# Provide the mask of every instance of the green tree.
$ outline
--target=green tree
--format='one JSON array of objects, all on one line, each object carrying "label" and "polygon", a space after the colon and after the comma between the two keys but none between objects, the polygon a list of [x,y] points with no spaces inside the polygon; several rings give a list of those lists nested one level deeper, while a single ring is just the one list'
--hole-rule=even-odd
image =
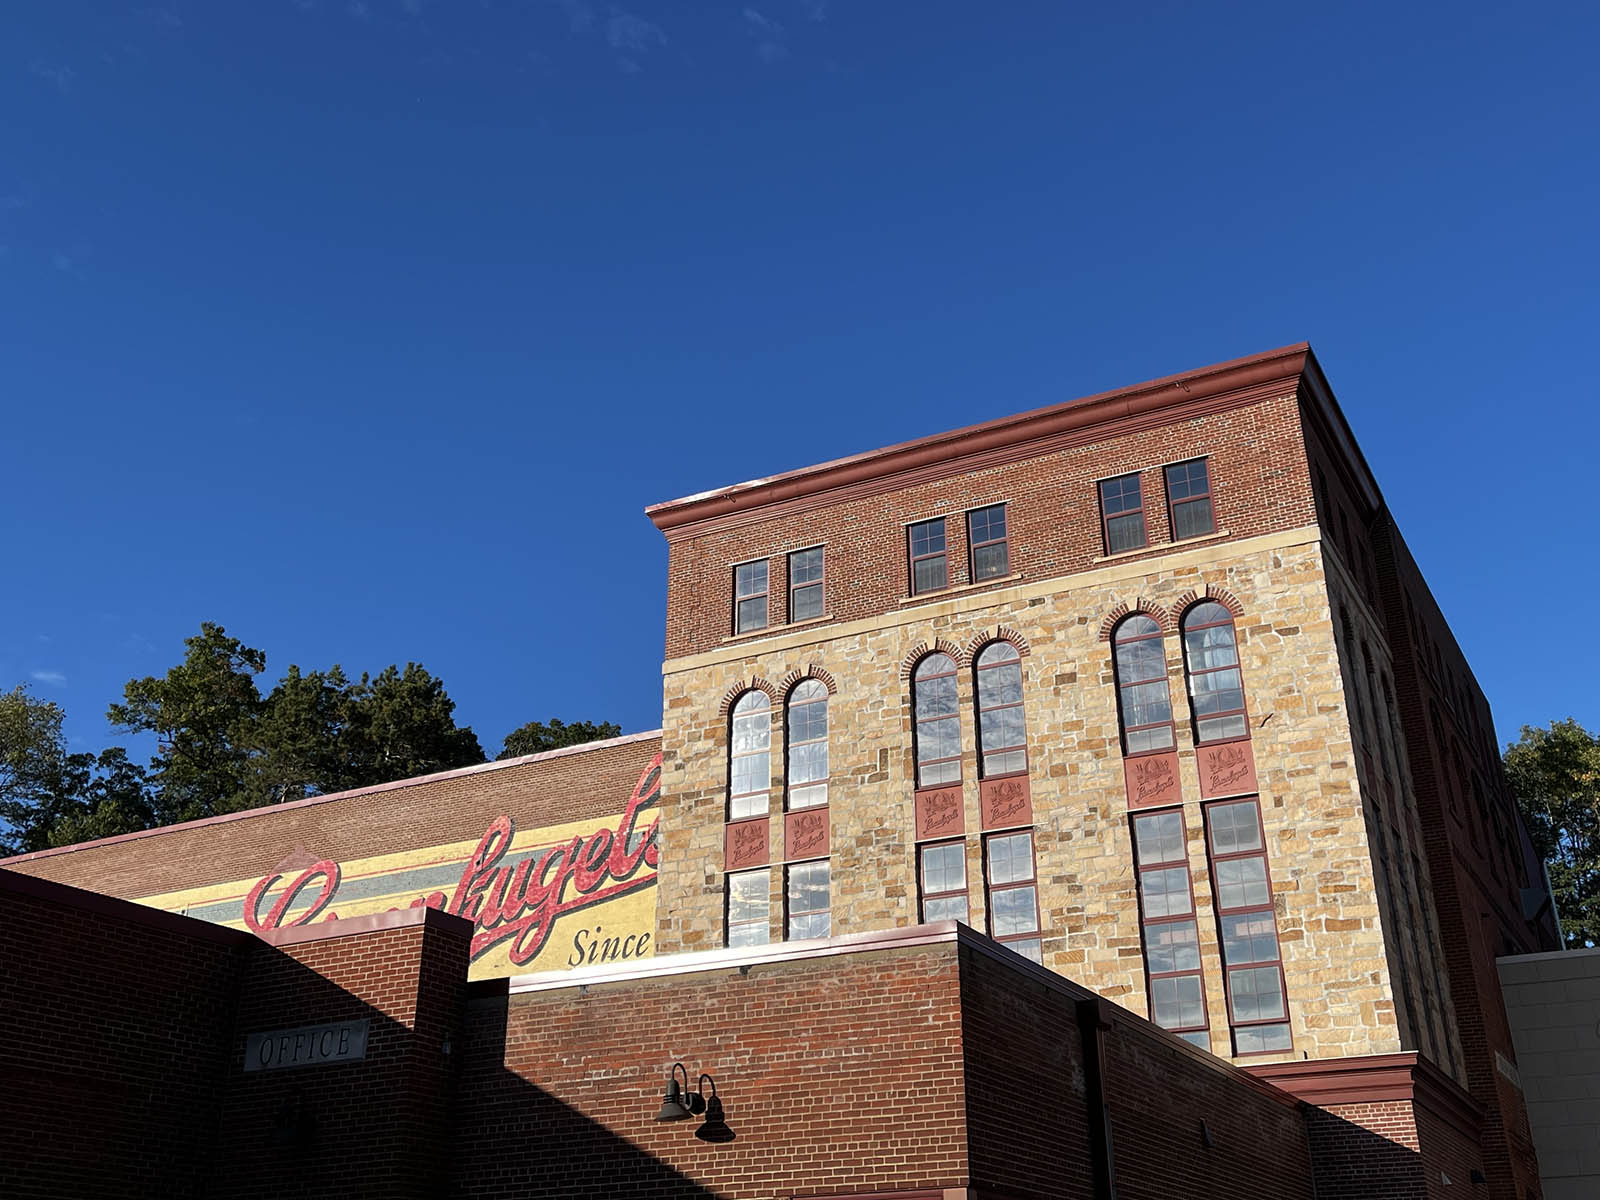
[{"label": "green tree", "polygon": [[567,723],[553,717],[548,723],[531,721],[508,734],[496,761],[503,760],[619,736],[621,732],[620,726],[612,722],[595,723],[587,721]]},{"label": "green tree", "polygon": [[441,682],[418,663],[408,663],[403,672],[393,664],[371,679],[364,672],[359,682],[349,689],[349,717],[343,739],[348,749],[348,773],[343,787],[365,786],[484,762],[486,757],[471,727],[457,727],[453,719],[454,705]]},{"label": "green tree", "polygon": [[185,660],[162,676],[131,680],[124,689],[124,703],[111,705],[107,716],[114,726],[130,731],[155,733],[159,743],[150,774],[157,794],[155,815],[161,823],[197,819],[248,806],[254,796],[252,766],[259,749],[257,727],[263,703],[254,678],[265,669],[266,655],[227,635],[223,626],[205,621],[200,634],[186,639]]},{"label": "green tree", "polygon": [[326,672],[304,672],[293,664],[265,700],[253,735],[257,754],[249,787],[250,806],[273,804],[343,790],[355,774],[350,732],[355,697],[351,683],[337,664]]},{"label": "green tree", "polygon": [[62,784],[67,762],[66,745],[62,730],[64,713],[57,704],[34,697],[20,684],[9,692],[0,694],[0,854],[25,853],[48,846],[48,831],[60,814]]},{"label": "green tree", "polygon": [[1570,719],[1553,722],[1548,729],[1523,726],[1519,742],[1506,747],[1504,763],[1509,781],[1536,848],[1544,860],[1568,947],[1577,948],[1600,944],[1600,737]]},{"label": "green tree", "polygon": [[61,811],[47,832],[47,845],[60,846],[148,829],[156,823],[154,798],[144,768],[128,759],[125,749],[113,746],[96,755],[86,753],[69,755]]}]

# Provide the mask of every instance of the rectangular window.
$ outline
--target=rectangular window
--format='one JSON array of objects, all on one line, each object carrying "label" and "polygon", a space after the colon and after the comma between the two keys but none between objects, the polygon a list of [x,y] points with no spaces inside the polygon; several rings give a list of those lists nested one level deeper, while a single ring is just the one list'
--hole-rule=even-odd
[{"label": "rectangular window", "polygon": [[1043,962],[1038,911],[1032,831],[999,835],[991,835],[985,839],[985,865],[990,934],[1009,948],[1036,962]]},{"label": "rectangular window", "polygon": [[768,564],[765,559],[741,564],[735,567],[735,634],[764,629],[767,624],[768,600]]},{"label": "rectangular window", "polygon": [[1167,466],[1165,472],[1171,534],[1174,541],[1206,535],[1215,532],[1207,462],[1203,457]]},{"label": "rectangular window", "polygon": [[965,845],[963,840],[924,845],[919,848],[919,884],[921,896],[922,920],[926,922],[949,920],[967,922],[969,916],[966,878]]},{"label": "rectangular window", "polygon": [[725,879],[726,899],[726,946],[733,947],[768,944],[770,940],[770,875],[766,866],[755,870],[729,874]]},{"label": "rectangular window", "polygon": [[1101,481],[1099,486],[1106,554],[1115,554],[1142,548],[1148,543],[1143,509],[1140,478],[1137,472]]},{"label": "rectangular window", "polygon": [[815,547],[791,553],[788,558],[789,572],[789,621],[796,622],[821,617],[824,612],[823,564],[823,547]]},{"label": "rectangular window", "polygon": [[786,941],[829,937],[831,932],[830,909],[830,865],[828,859],[792,864],[785,868],[786,880]]},{"label": "rectangular window", "polygon": [[911,586],[912,595],[943,589],[948,585],[945,526],[944,517],[912,524],[908,528]]},{"label": "rectangular window", "polygon": [[1210,804],[1204,811],[1235,1056],[1292,1050],[1284,977],[1273,909],[1263,827],[1256,799]]},{"label": "rectangular window", "polygon": [[1151,1021],[1207,1051],[1211,1049],[1196,918],[1188,862],[1182,809],[1172,809],[1140,814],[1133,818],[1134,844]]},{"label": "rectangular window", "polygon": [[971,558],[970,578],[974,582],[1006,576],[1009,572],[1008,548],[1005,504],[996,504],[968,512],[969,549]]}]

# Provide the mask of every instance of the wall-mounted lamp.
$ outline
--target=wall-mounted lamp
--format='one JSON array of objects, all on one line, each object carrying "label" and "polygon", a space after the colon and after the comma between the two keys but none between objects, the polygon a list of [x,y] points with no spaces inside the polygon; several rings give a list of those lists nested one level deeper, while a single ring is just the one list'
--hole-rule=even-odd
[{"label": "wall-mounted lamp", "polygon": [[[692,1116],[704,1114],[705,1118],[695,1135],[700,1140],[712,1143],[723,1143],[733,1141],[736,1135],[727,1124],[722,1103],[717,1094],[715,1081],[710,1075],[701,1073],[696,1091],[689,1091],[689,1074],[686,1067],[680,1062],[673,1065],[661,1107],[654,1119],[665,1122],[685,1120]],[[711,1096],[705,1096],[705,1087],[708,1082],[711,1086]],[[681,1072],[683,1082],[680,1088],[679,1077]]]}]

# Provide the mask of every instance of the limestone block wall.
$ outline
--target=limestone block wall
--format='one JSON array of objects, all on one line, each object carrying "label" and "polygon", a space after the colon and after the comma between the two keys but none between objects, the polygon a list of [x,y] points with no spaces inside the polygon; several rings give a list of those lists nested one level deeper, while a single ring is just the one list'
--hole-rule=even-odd
[{"label": "limestone block wall", "polygon": [[[1003,626],[1021,643],[1045,965],[1141,1013],[1146,1002],[1133,855],[1106,619],[1124,605],[1161,616],[1179,741],[1179,765],[1214,1052],[1229,1052],[1228,1025],[1175,608],[1188,593],[1225,590],[1242,606],[1236,622],[1294,1035],[1293,1058],[1400,1051],[1401,1038],[1329,601],[1326,566],[1314,526],[975,593],[931,598],[878,617],[789,632],[668,661],[664,666],[663,767],[658,953],[721,946],[729,701],[743,686],[768,686],[780,698],[784,679],[820,668],[832,679],[830,806],[833,933],[838,934],[917,924],[912,715],[905,668],[923,646],[948,645],[962,661],[963,783],[971,924],[985,929],[971,653]],[[771,827],[772,939],[782,939],[782,703],[774,705]]]}]

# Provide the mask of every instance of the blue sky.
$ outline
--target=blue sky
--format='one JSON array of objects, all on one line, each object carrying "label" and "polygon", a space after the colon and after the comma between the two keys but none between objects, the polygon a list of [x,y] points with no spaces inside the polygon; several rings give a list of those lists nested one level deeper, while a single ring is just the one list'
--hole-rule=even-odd
[{"label": "blue sky", "polygon": [[0,17],[0,478],[6,586],[0,590],[0,688],[21,680],[65,705],[79,747],[112,739],[102,714],[129,677],[165,670],[204,619],[269,652],[269,684],[288,663],[370,670],[415,658],[439,674],[492,755],[505,731],[531,718],[616,719],[630,732],[658,725],[665,544],[640,511],[648,503],[1305,339],[1314,346],[1415,552],[1494,706],[1501,735],[1567,714],[1600,726],[1600,656],[1587,614],[1597,581],[1594,487],[1599,169],[1594,6],[1102,6],[1047,4],[513,0],[22,0]]}]

